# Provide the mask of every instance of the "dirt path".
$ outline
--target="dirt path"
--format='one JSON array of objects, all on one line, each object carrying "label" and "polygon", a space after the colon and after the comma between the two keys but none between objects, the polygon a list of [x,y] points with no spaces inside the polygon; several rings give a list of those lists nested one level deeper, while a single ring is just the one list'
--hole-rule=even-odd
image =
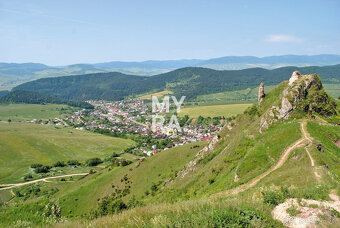
[{"label": "dirt path", "polygon": [[306,130],[306,122],[301,122],[300,124],[303,137],[287,148],[279,160],[276,164],[276,165],[271,168],[257,177],[256,177],[247,183],[239,186],[233,189],[228,190],[217,193],[211,196],[214,197],[224,195],[233,194],[237,194],[246,190],[254,186],[261,180],[267,176],[271,173],[279,168],[285,163],[289,156],[291,152],[292,151],[297,148],[303,145],[307,141],[308,142],[312,142],[312,140]]},{"label": "dirt path", "polygon": [[[315,167],[315,163],[313,158],[310,153],[308,149],[308,144],[305,148],[306,152],[307,153],[309,157],[311,162],[311,166],[314,167]],[[304,131],[304,134],[306,138],[310,144],[313,142],[313,138],[309,135],[308,131]],[[321,179],[321,177],[317,171],[314,171],[314,174],[317,180],[320,181]]]},{"label": "dirt path", "polygon": [[311,162],[311,166],[314,167],[314,160],[311,155],[307,147],[305,149],[307,154],[308,154],[309,157]]},{"label": "dirt path", "polygon": [[35,183],[42,182],[40,181],[48,182],[49,179],[54,179],[67,177],[76,176],[84,176],[90,174],[88,173],[81,173],[77,174],[71,174],[59,176],[49,177],[44,178],[31,181],[22,183],[14,184],[2,185],[4,186],[8,186],[10,187],[0,188],[0,192],[2,190],[12,189],[13,188],[22,186]]}]

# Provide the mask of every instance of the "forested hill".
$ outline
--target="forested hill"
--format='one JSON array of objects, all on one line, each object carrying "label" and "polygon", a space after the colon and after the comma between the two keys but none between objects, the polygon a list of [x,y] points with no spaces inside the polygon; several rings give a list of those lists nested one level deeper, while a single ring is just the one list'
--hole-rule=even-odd
[{"label": "forested hill", "polygon": [[34,91],[60,97],[67,99],[82,100],[93,99],[116,100],[120,100],[126,97],[149,92],[153,92],[165,90],[173,91],[177,95],[185,95],[189,99],[194,99],[199,95],[250,88],[254,88],[263,82],[267,85],[275,85],[284,80],[288,80],[291,72],[298,70],[303,74],[317,73],[322,79],[324,83],[340,83],[340,65],[316,67],[286,67],[269,70],[261,68],[253,68],[241,70],[232,70],[218,71],[206,68],[194,67],[183,68],[166,73],[148,77],[128,75],[116,72],[91,74],[39,79],[35,81],[25,83],[14,88],[14,90],[19,90]]},{"label": "forested hill", "polygon": [[90,104],[85,102],[79,101],[74,101],[68,100],[61,98],[48,95],[41,94],[37,92],[17,90],[18,91],[13,91],[5,95],[0,98],[0,104],[11,104],[15,103],[36,104],[45,104],[49,103],[58,104],[64,104],[69,105],[74,107],[78,107],[91,109],[94,107]]}]

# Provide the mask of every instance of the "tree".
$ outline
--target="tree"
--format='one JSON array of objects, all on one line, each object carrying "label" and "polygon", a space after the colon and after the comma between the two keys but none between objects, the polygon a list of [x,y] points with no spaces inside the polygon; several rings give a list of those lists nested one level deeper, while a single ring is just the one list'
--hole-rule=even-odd
[{"label": "tree", "polygon": [[79,160],[71,160],[67,161],[67,164],[70,165],[79,165],[81,164],[77,161]]},{"label": "tree", "polygon": [[98,166],[96,165],[100,164],[104,162],[99,158],[92,158],[90,159],[89,159],[85,162],[87,166]]},{"label": "tree", "polygon": [[65,167],[66,166],[64,161],[58,161],[54,163],[53,166],[54,167]]},{"label": "tree", "polygon": [[10,119],[8,119],[8,123],[11,123],[13,121]]}]

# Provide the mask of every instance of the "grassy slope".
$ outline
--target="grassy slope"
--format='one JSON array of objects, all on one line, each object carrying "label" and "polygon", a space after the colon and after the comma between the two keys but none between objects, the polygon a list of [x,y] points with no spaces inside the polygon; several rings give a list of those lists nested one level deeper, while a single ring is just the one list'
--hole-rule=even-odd
[{"label": "grassy slope", "polygon": [[234,116],[243,112],[246,108],[250,106],[252,104],[231,104],[227,105],[218,105],[202,106],[198,106],[183,108],[181,110],[178,114],[180,116],[188,115],[191,118],[198,118],[200,115],[204,117],[212,117],[223,116],[227,118],[228,117]]},{"label": "grassy slope", "polygon": [[114,138],[88,132],[85,132],[69,128],[58,128],[50,126],[43,126],[35,124],[11,123],[0,123],[0,183],[18,181],[22,181],[22,177],[28,170],[30,164],[37,163],[51,164],[57,160],[62,160],[77,159],[81,161],[93,157],[103,157],[114,152],[120,152],[125,148],[133,144],[133,142],[129,140]]},{"label": "grassy slope", "polygon": [[143,198],[146,191],[150,190],[152,184],[172,177],[175,172],[179,170],[194,157],[199,149],[205,144],[200,142],[195,144],[201,147],[192,148],[193,144],[187,144],[183,146],[164,151],[143,161],[139,161],[123,168],[114,168],[111,170],[106,169],[103,171],[85,178],[59,192],[55,197],[60,199],[63,214],[69,216],[78,216],[91,210],[97,208],[98,199],[108,196],[113,192],[112,185],[120,186],[120,179],[127,174],[129,179],[132,183],[130,188],[131,193],[129,197],[135,196],[139,199]]},{"label": "grassy slope", "polygon": [[[286,147],[301,137],[299,124],[295,121],[284,123],[280,122],[272,126],[263,134],[258,133],[260,119],[258,116],[240,115],[236,118],[235,124],[231,131],[225,128],[218,135],[222,138],[208,157],[198,164],[197,169],[194,174],[189,175],[183,179],[177,181],[174,188],[180,189],[181,193],[175,194],[182,194],[186,197],[199,197],[234,187],[260,174],[265,171],[277,161],[279,157]],[[284,88],[285,82],[267,94],[265,101],[258,107],[260,112],[267,110],[276,101],[278,96]],[[233,182],[236,169],[239,176],[240,181],[236,183]]]},{"label": "grassy slope", "polygon": [[[107,216],[91,221],[91,226],[96,227],[278,227],[276,228],[283,227],[283,225],[271,218],[270,209],[262,207],[256,204],[241,199],[237,200],[215,199],[202,199],[187,201],[171,204],[163,203],[155,205],[149,205],[132,209],[116,215]],[[58,227],[83,227],[90,223],[87,222],[75,221],[61,223]]]},{"label": "grassy slope", "polygon": [[46,120],[55,118],[60,116],[61,114],[61,108],[68,109],[77,110],[74,108],[72,108],[66,105],[48,104],[49,105],[27,104],[11,104],[9,105],[0,105],[0,120],[5,121],[9,119],[13,121],[22,121],[36,119]]},{"label": "grassy slope", "polygon": [[322,125],[315,123],[309,122],[307,126],[311,136],[315,139],[315,144],[321,144],[324,148],[324,154],[316,149],[315,146],[311,149],[311,153],[316,161],[316,166],[321,166],[321,167],[325,164],[327,164],[329,168],[322,168],[330,174],[332,178],[339,181],[340,179],[340,148],[335,144],[340,138],[340,128],[337,126],[328,126]]}]

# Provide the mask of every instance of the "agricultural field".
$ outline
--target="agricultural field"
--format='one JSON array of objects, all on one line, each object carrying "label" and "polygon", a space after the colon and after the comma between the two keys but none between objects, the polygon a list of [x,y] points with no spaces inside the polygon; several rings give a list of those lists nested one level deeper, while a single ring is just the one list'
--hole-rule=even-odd
[{"label": "agricultural field", "polygon": [[323,84],[324,87],[329,94],[333,97],[337,99],[340,95],[340,84]]},{"label": "agricultural field", "polygon": [[0,122],[0,183],[11,183],[23,181],[23,177],[29,170],[30,163],[41,163],[47,165],[51,165],[57,161],[66,161],[72,159],[76,159],[83,162],[84,160],[95,157],[102,158],[116,152],[121,152],[126,148],[133,145],[133,141],[119,138],[115,138],[69,128],[62,128],[26,123],[10,123]]},{"label": "agricultural field", "polygon": [[53,104],[42,105],[38,104],[11,104],[7,105],[1,104],[0,107],[0,121],[6,121],[10,120],[15,122],[20,121],[25,121],[34,119],[41,120],[46,120],[55,118],[60,116],[66,113],[70,113],[79,109],[65,105]]},{"label": "agricultural field", "polygon": [[151,100],[152,98],[152,96],[158,96],[156,97],[160,98],[166,95],[170,95],[174,93],[171,91],[165,90],[163,91],[150,94],[146,94],[138,97],[139,99],[146,100]]},{"label": "agricultural field", "polygon": [[187,115],[191,118],[197,119],[199,116],[208,117],[214,117],[223,116],[227,118],[228,117],[234,116],[238,114],[243,113],[246,109],[247,108],[253,104],[227,104],[225,105],[213,105],[197,106],[187,107],[181,108],[181,111],[177,114],[181,117]]}]

